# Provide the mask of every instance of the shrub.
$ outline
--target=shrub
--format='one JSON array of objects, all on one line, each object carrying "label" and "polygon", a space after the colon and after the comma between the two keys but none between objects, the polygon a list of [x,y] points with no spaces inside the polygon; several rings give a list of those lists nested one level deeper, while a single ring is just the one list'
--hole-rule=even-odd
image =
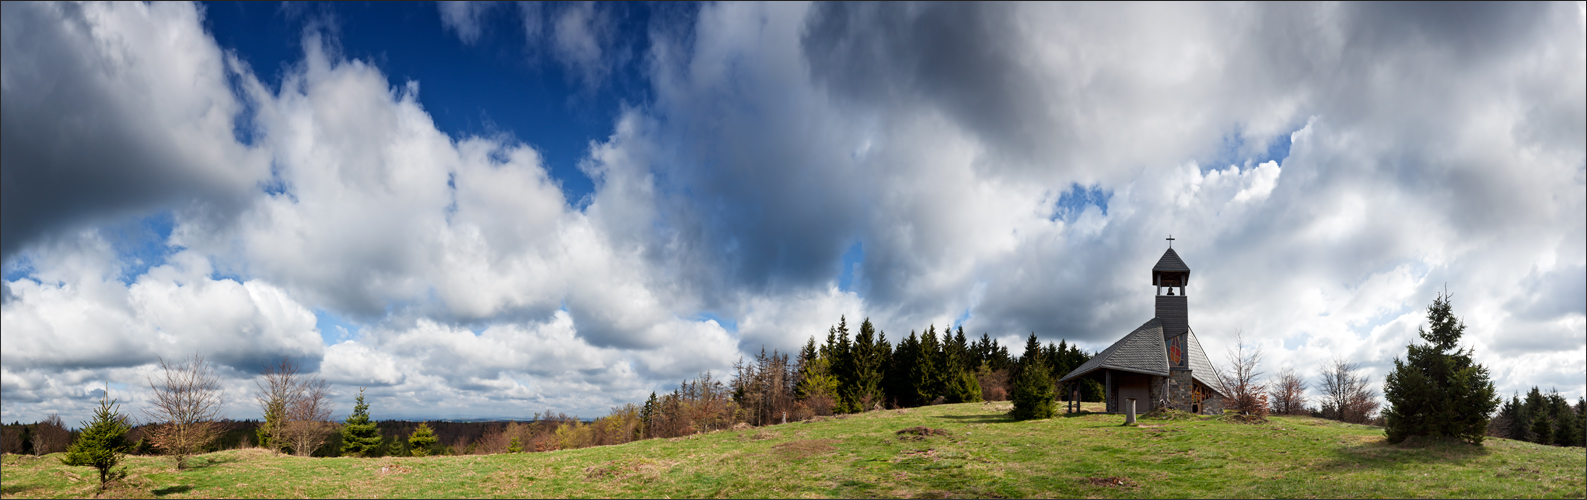
[{"label": "shrub", "polygon": [[1225,408],[1235,411],[1241,421],[1250,422],[1264,421],[1268,413],[1269,404],[1266,385],[1256,381],[1261,374],[1257,369],[1261,358],[1261,349],[1244,342],[1242,333],[1236,333],[1236,346],[1228,352],[1231,369],[1221,374],[1222,392],[1226,395]]}]

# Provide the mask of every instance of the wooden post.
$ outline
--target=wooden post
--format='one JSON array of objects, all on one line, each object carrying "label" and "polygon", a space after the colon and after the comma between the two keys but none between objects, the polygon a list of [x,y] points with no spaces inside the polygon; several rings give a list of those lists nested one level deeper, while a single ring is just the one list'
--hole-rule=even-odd
[{"label": "wooden post", "polygon": [[1136,423],[1136,398],[1126,398],[1126,419],[1125,424],[1127,425]]}]

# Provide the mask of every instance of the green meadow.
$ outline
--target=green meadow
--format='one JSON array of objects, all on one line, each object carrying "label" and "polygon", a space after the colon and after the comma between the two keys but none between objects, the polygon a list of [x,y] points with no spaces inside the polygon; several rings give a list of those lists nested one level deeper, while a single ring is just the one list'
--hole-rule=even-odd
[{"label": "green meadow", "polygon": [[[221,451],[197,457],[196,467],[178,473],[168,458],[128,457],[128,477],[112,486],[103,496],[140,498],[359,497],[888,497],[911,498],[1151,497],[1155,498],[1340,497],[1584,498],[1587,457],[1582,448],[1562,448],[1491,438],[1481,447],[1452,443],[1401,446],[1385,444],[1382,429],[1305,417],[1275,417],[1262,424],[1242,424],[1205,416],[1172,421],[1142,419],[1138,426],[1122,426],[1122,415],[1087,414],[1019,423],[1004,416],[1010,404],[998,402],[890,410],[758,428],[729,429],[682,438],[646,440],[622,445],[538,453],[410,458],[298,458],[255,449]],[[97,476],[91,468],[61,466],[57,456],[3,456],[3,498],[91,497],[97,494]],[[921,426],[929,432],[898,433]]]}]

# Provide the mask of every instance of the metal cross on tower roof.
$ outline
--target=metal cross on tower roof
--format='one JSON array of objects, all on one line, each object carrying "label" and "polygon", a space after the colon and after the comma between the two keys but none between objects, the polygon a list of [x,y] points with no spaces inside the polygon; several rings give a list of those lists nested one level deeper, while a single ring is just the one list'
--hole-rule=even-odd
[{"label": "metal cross on tower roof", "polygon": [[1172,242],[1176,239],[1171,236],[1165,239],[1169,242],[1170,248],[1172,248]]}]

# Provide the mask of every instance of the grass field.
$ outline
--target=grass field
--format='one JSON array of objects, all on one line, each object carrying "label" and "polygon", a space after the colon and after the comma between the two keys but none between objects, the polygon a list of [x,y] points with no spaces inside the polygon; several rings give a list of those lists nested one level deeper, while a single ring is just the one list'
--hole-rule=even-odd
[{"label": "grass field", "polygon": [[[1381,429],[1303,417],[1278,417],[1265,424],[1238,424],[1214,419],[1144,420],[1136,427],[1121,426],[1122,416],[1096,414],[1017,423],[1002,415],[1009,403],[999,402],[872,412],[848,417],[593,448],[532,454],[411,458],[295,458],[258,450],[222,451],[198,457],[196,468],[177,473],[168,458],[129,457],[129,477],[106,492],[106,496],[143,498],[238,497],[949,497],[1471,497],[1583,498],[1587,491],[1587,455],[1582,448],[1559,448],[1492,438],[1482,447],[1445,443],[1410,448],[1385,444]],[[0,493],[6,498],[93,497],[98,477],[91,468],[61,466],[56,455],[41,458],[5,455]],[[918,426],[944,430],[946,435],[899,435],[897,431]]]}]

